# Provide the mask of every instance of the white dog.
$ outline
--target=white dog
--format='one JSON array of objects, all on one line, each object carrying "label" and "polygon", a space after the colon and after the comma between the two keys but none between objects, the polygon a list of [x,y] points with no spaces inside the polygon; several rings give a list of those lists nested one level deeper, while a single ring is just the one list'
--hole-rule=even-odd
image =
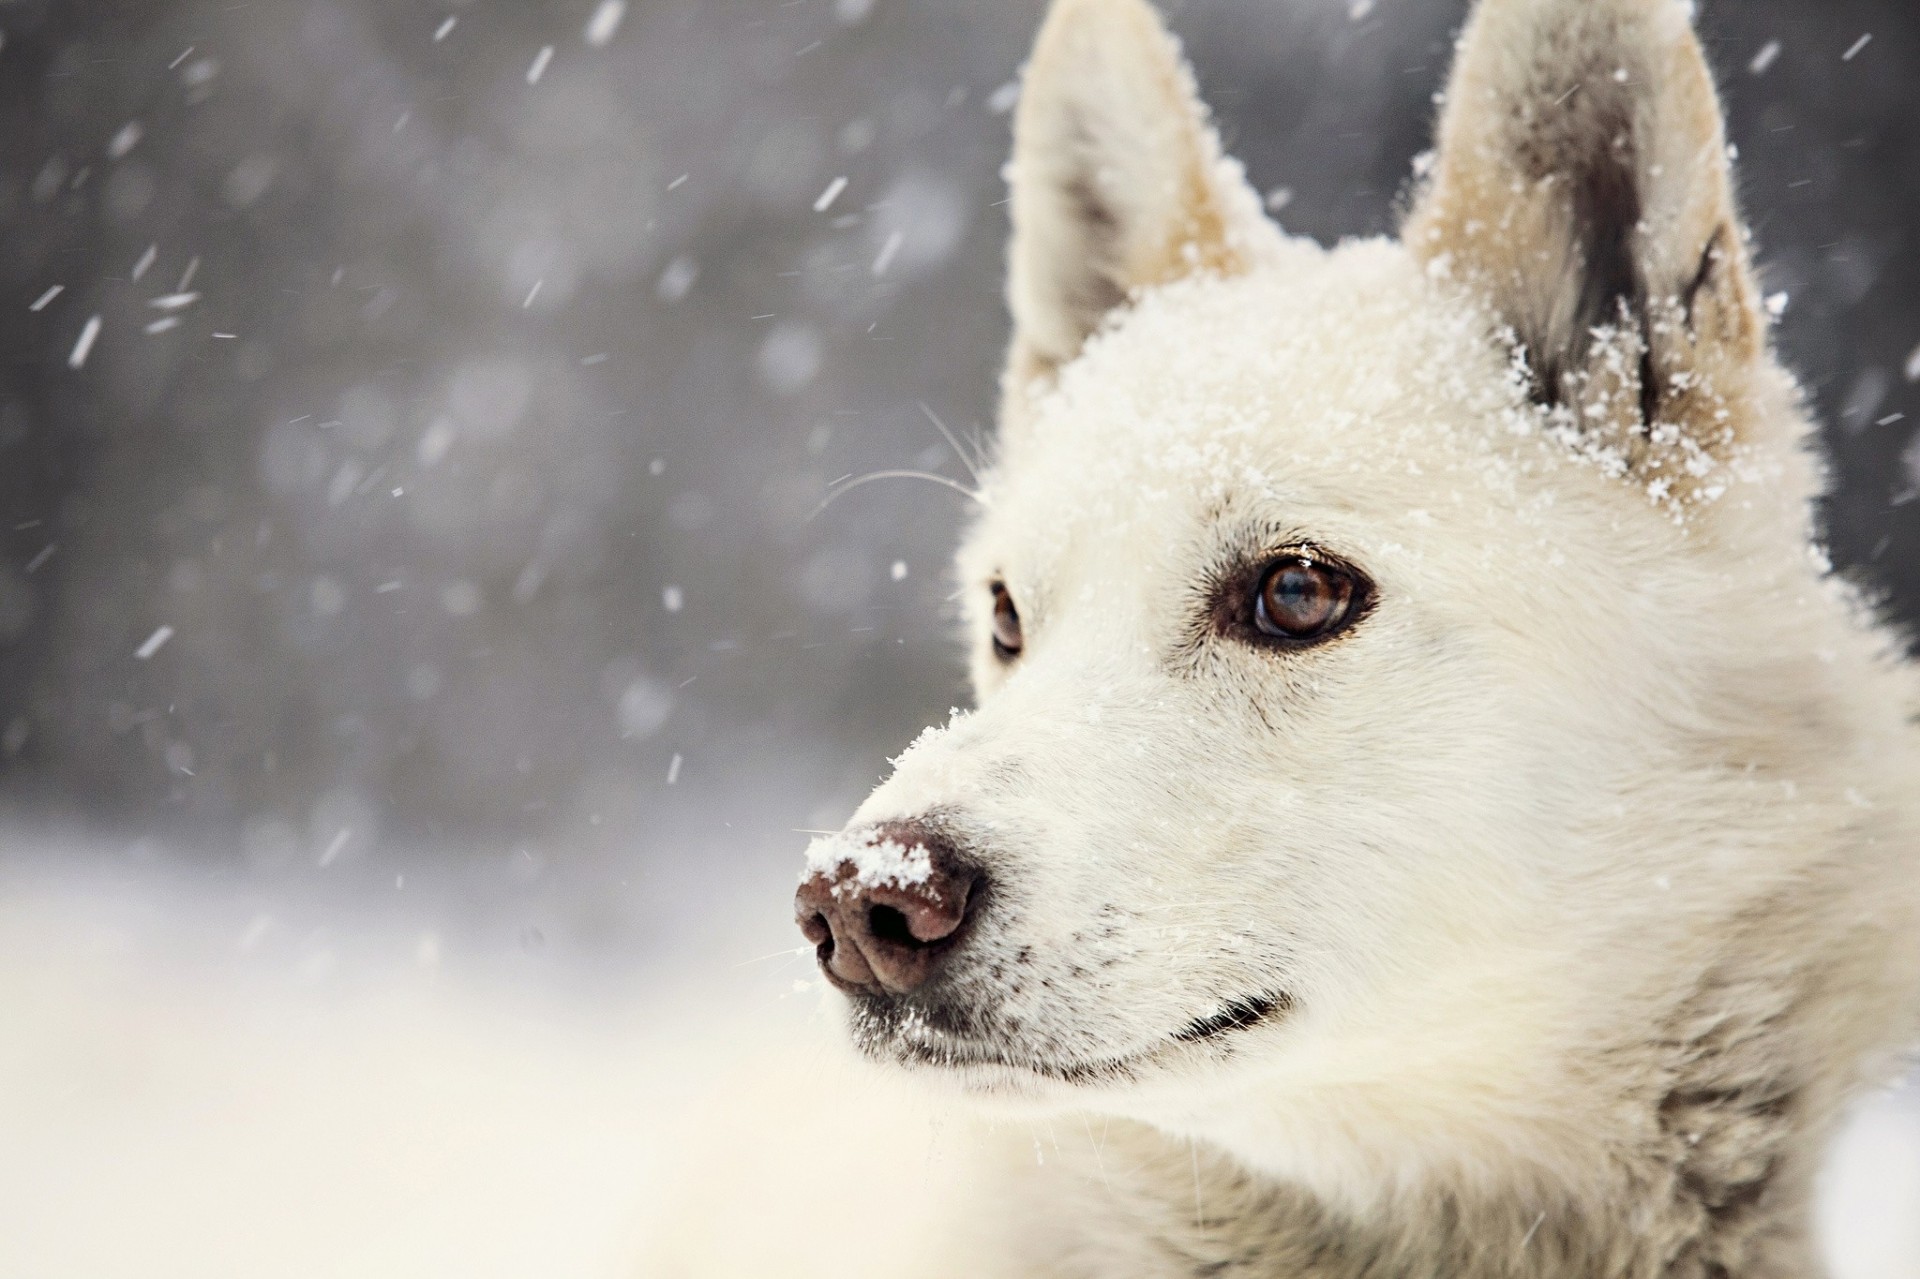
[{"label": "white dog", "polygon": [[882,1105],[852,1084],[806,1104],[829,1115],[785,1194],[822,1182],[825,1258],[798,1245],[763,1274],[1352,1277],[1615,1276],[1763,1279],[1812,1274],[1810,1178],[1843,1104],[1892,1069],[1914,1033],[1920,958],[1920,695],[1895,643],[1809,541],[1820,475],[1802,395],[1771,355],[1713,83],[1680,0],[1483,0],[1462,39],[1433,157],[1423,159],[1401,238],[1324,248],[1280,233],[1217,145],[1176,47],[1143,0],[1057,0],[1025,77],[1013,169],[1012,339],[998,453],[958,569],[970,606],[979,708],[916,742],[842,835],[815,844],[797,910],[865,1055],[914,1080],[1096,1138],[1054,1159],[1006,1124],[947,1179],[927,1182],[911,1156],[850,1144]]}]

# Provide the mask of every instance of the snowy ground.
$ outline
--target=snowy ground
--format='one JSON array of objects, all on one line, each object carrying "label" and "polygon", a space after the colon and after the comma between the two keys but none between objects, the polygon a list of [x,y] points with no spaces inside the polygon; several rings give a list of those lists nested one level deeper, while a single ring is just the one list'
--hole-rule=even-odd
[{"label": "snowy ground", "polygon": [[[689,971],[654,966],[613,980],[569,981],[564,964],[530,974],[406,916],[327,921],[266,913],[239,891],[16,869],[0,879],[0,1275],[124,1276],[603,1276],[635,1274],[650,1210],[676,1180],[687,1150],[667,1135],[722,1068],[749,1058],[748,1043],[810,1020],[815,1003],[792,989],[805,974],[768,917],[717,937]],[[1838,1279],[1920,1278],[1920,1095],[1908,1091],[1868,1104],[1837,1149],[1823,1214]]]},{"label": "snowy ground", "polygon": [[758,999],[755,1021],[805,1021],[811,1002],[779,999],[778,959],[694,982],[651,970],[614,983],[569,978],[565,963],[530,969],[473,945],[458,927],[436,932],[406,916],[317,921],[318,909],[265,911],[246,893],[12,873],[0,892],[0,1276],[129,1276],[593,1276],[629,1274],[662,1173],[661,1134],[730,1050],[733,1020],[695,1013],[714,997]]}]

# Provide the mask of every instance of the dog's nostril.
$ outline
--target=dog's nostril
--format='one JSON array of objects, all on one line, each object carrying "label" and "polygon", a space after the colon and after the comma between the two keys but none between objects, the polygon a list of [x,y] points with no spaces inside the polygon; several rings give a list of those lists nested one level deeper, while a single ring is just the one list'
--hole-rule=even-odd
[{"label": "dog's nostril", "polygon": [[835,949],[835,939],[830,923],[824,915],[816,913],[800,922],[803,934],[808,941],[814,944],[817,962],[825,966],[832,961]]},{"label": "dog's nostril", "polygon": [[868,929],[872,936],[881,941],[917,949],[927,944],[913,935],[907,917],[900,909],[887,905],[875,905],[870,908],[868,916]]}]

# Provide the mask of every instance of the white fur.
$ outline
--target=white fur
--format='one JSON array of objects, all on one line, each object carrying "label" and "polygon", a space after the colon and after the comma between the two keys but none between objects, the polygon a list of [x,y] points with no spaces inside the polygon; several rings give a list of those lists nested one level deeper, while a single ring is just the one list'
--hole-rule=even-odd
[{"label": "white fur", "polygon": [[[915,743],[849,827],[935,816],[980,858],[994,894],[945,987],[976,1019],[970,1032],[920,1017],[855,1022],[868,1055],[1030,1120],[1108,1125],[1108,1166],[1035,1171],[1027,1154],[943,1209],[1012,1237],[1008,1273],[1111,1275],[1806,1274],[1810,1171],[1844,1101],[1890,1068],[1913,1035],[1920,893],[1919,696],[1894,644],[1809,543],[1817,484],[1799,395],[1768,352],[1724,165],[1718,110],[1692,35],[1669,0],[1486,0],[1465,38],[1435,174],[1416,205],[1407,239],[1320,248],[1271,228],[1215,147],[1171,44],[1140,0],[1059,0],[1029,72],[1015,163],[1014,335],[1000,455],[958,565],[972,620],[979,708]],[[1349,634],[1319,648],[1275,653],[1214,633],[1207,610],[1222,565],[1306,545],[1365,569],[1379,602]],[[1567,180],[1616,141],[1551,108],[1560,73],[1615,101],[1638,143],[1627,166],[1647,212],[1630,237],[1638,301],[1578,332],[1572,295],[1596,261]],[[1180,1031],[1254,996],[1288,1001],[1259,1025],[1194,1043]],[[992,654],[990,584],[1018,602],[1026,649],[1011,665]],[[1110,284],[1125,300],[1091,326],[1080,305]],[[1543,389],[1536,378],[1555,359],[1571,379]]]}]

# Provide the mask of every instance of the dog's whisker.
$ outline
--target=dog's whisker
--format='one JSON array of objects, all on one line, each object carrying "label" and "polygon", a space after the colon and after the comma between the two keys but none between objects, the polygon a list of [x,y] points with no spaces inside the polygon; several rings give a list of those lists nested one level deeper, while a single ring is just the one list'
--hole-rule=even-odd
[{"label": "dog's whisker", "polygon": [[792,959],[800,956],[813,954],[815,948],[811,945],[804,945],[799,947],[786,949],[736,963],[732,967],[737,969],[777,959]]},{"label": "dog's whisker", "polygon": [[853,490],[874,482],[889,479],[915,479],[936,484],[954,491],[983,506],[988,505],[985,496],[950,478],[929,472],[907,469],[895,469],[872,472],[845,482],[822,501],[809,518],[816,518],[837,500]]},{"label": "dog's whisker", "polygon": [[954,450],[957,457],[973,478],[976,485],[983,485],[982,473],[974,458],[970,458],[955,435],[924,401],[920,401],[917,405]]}]

